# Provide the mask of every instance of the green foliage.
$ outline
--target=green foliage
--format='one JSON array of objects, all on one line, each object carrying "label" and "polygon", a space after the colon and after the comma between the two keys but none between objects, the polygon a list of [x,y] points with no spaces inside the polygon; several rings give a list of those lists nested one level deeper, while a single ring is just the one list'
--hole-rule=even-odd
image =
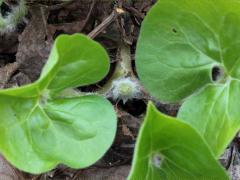
[{"label": "green foliage", "polygon": [[0,90],[0,151],[13,165],[22,170],[32,173],[40,173],[54,168],[57,164],[62,163],[74,168],[84,168],[94,163],[103,156],[112,143],[116,130],[116,116],[113,108],[109,102],[102,97],[96,95],[78,96],[69,97],[58,96],[58,93],[65,89],[94,83],[102,79],[107,73],[109,69],[109,59],[104,49],[97,43],[83,35],[76,34],[71,36],[67,35],[63,35],[57,38],[53,47],[47,63],[44,68],[38,81],[32,84],[17,88],[4,90]]},{"label": "green foliage", "polygon": [[216,85],[209,85],[198,93],[193,95],[189,99],[184,102],[178,114],[178,118],[182,119],[195,128],[204,138],[208,144],[211,148],[216,158],[218,158],[224,151],[239,129],[240,127],[240,110],[239,112],[240,102],[237,100],[240,96],[240,83],[236,80],[230,80],[226,84]]},{"label": "green foliage", "polygon": [[[240,21],[240,4],[238,0],[170,0],[161,0],[150,10],[143,23],[137,47],[136,56],[136,61],[137,71],[142,83],[150,93],[161,101],[170,103],[183,102],[177,117],[189,125],[203,138],[214,157],[217,160],[231,141],[240,128],[240,114],[239,110],[240,84],[240,58],[239,49],[240,29],[238,25]],[[194,139],[189,145],[192,151],[198,150],[193,147]],[[188,160],[194,165],[198,162],[193,159]],[[163,143],[168,140],[163,138],[158,143]],[[149,136],[143,130],[141,136]],[[181,143],[187,143],[188,140],[183,138]],[[165,128],[170,131],[171,126]],[[138,152],[140,147],[139,145],[136,150]],[[177,159],[171,159],[176,163]],[[200,150],[198,154],[202,154]],[[206,163],[210,163],[206,159]]]},{"label": "green foliage", "polygon": [[161,113],[156,109],[152,103],[149,103],[146,117],[140,131],[137,142],[133,163],[133,168],[129,177],[129,180],[133,180],[142,179],[147,180],[152,179],[156,180],[163,179],[173,179],[171,180],[180,179],[217,179],[219,180],[228,178],[224,170],[221,166],[215,159],[209,148],[200,135],[190,126],[182,121],[175,118],[172,118]]},{"label": "green foliage", "polygon": [[226,75],[233,78],[238,78],[239,50],[238,52],[239,42],[238,43],[240,29],[237,25],[239,20],[239,0],[231,0],[227,1],[223,0],[194,0],[190,1],[186,0],[174,1],[161,0],[154,6],[147,16],[143,24],[140,37],[137,48],[136,59],[137,68],[141,81],[152,94],[161,100],[167,102],[177,102],[187,97],[207,84],[212,82],[211,74],[213,67],[222,67],[225,71]]}]

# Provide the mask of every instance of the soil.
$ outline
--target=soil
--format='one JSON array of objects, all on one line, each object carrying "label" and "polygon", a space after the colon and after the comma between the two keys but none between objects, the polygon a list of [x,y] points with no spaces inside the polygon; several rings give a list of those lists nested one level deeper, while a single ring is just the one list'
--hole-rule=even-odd
[{"label": "soil", "polygon": [[[141,23],[148,11],[156,0],[78,0],[70,1],[48,0],[27,0],[28,9],[28,13],[24,19],[18,25],[14,31],[0,35],[0,88],[6,88],[20,86],[31,83],[39,77],[41,70],[47,59],[54,40],[58,35],[63,34],[84,33],[102,44],[107,50],[111,59],[111,70],[105,79],[97,84],[85,87],[81,87],[80,90],[88,92],[94,92],[106,84],[113,74],[117,62],[121,58],[118,53],[123,43],[131,52],[132,76],[136,77],[134,62],[135,50]],[[110,99],[118,114],[118,132],[114,143],[104,157],[95,164],[88,168],[80,170],[76,170],[60,165],[53,170],[47,173],[39,175],[32,175],[19,171],[6,162],[2,156],[0,159],[0,180],[7,179],[25,179],[48,180],[46,179],[67,180],[74,179],[85,180],[92,179],[117,180],[126,179],[130,169],[134,146],[139,127],[146,111],[146,103],[150,100],[154,101],[160,111],[170,115],[175,116],[178,110],[179,105],[168,105],[160,103],[151,97],[142,89],[142,94],[141,98],[129,100],[125,104],[121,101]],[[226,166],[234,168],[231,164],[233,157],[232,152],[235,146],[233,145],[222,159],[222,163]],[[0,8],[2,13],[8,11],[8,7],[6,4]],[[118,13],[120,9],[122,13]]]}]

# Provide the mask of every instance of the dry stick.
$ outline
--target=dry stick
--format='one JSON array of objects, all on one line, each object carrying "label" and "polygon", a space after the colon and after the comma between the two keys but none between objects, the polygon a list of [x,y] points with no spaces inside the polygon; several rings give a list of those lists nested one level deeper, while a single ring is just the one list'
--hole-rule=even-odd
[{"label": "dry stick", "polygon": [[62,3],[54,5],[49,6],[41,4],[42,3],[45,1],[37,1],[35,2],[30,0],[26,0],[26,5],[31,6],[35,5],[33,4],[41,5],[48,8],[48,10],[52,11],[57,10],[58,10],[71,4],[75,1],[72,0],[66,1],[64,1]]},{"label": "dry stick", "polygon": [[77,171],[72,178],[72,180],[78,180],[76,179],[80,177],[78,176],[84,171],[81,169]]},{"label": "dry stick", "polygon": [[83,25],[81,29],[81,31],[85,28],[90,18],[94,7],[95,7],[96,1],[97,0],[92,0],[91,7],[90,5],[89,13],[88,13]]},{"label": "dry stick", "polygon": [[52,5],[54,6],[49,6],[49,10],[54,11],[54,10],[58,10],[69,5],[73,3],[75,1],[70,0],[72,1],[65,1],[60,4]]},{"label": "dry stick", "polygon": [[88,34],[89,37],[93,39],[98,35],[109,25],[114,21],[118,18],[117,17],[123,13],[124,13],[124,10],[120,8],[115,8],[117,9],[114,9],[112,13],[100,24],[92,31]]},{"label": "dry stick", "polygon": [[43,7],[40,7],[40,8],[42,19],[43,25],[44,23],[45,34],[48,34],[48,30],[47,25],[48,24],[47,21],[46,17],[49,15],[49,11],[47,10],[48,15],[46,16],[45,14],[46,12]]},{"label": "dry stick", "polygon": [[140,12],[136,9],[132,7],[125,7],[125,9],[134,15],[140,18],[142,19],[140,20],[143,20],[145,16],[144,14]]}]

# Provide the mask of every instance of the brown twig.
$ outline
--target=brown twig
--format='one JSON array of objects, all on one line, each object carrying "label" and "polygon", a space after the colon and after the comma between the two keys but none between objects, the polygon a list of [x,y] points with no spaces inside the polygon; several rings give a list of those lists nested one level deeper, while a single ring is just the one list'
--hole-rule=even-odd
[{"label": "brown twig", "polygon": [[80,174],[84,171],[81,169],[77,171],[72,178],[72,180],[77,180],[78,177],[79,179]]},{"label": "brown twig", "polygon": [[135,16],[141,19],[142,21],[144,19],[145,15],[144,14],[140,12],[136,9],[133,7],[129,7],[125,6],[124,8]]},{"label": "brown twig", "polygon": [[44,0],[35,1],[31,0],[27,0],[26,3],[29,7],[30,6],[35,5],[35,4],[44,6],[48,8],[48,10],[52,11],[57,10],[58,10],[71,4],[75,1],[72,0],[66,1],[60,1],[62,0],[58,1],[62,3],[59,4],[51,5],[50,6],[42,4],[43,2],[44,4]]},{"label": "brown twig", "polygon": [[120,8],[115,8],[117,9],[114,9],[112,13],[100,24],[92,31],[88,34],[89,37],[93,39],[97,36],[108,26],[114,21],[115,21],[120,14],[124,13],[124,10]]},{"label": "brown twig", "polygon": [[92,2],[88,13],[83,25],[81,29],[82,30],[85,28],[90,18],[94,7],[95,7],[96,1],[97,0],[92,0]]}]

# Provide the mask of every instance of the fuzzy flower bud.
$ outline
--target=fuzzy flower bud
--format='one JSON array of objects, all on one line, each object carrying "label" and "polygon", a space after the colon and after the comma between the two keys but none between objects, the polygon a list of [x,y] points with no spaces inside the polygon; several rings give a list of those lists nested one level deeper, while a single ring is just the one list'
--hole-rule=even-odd
[{"label": "fuzzy flower bud", "polygon": [[[16,5],[11,8],[13,10],[9,13],[8,13],[6,17],[3,17],[0,12],[0,33],[5,33],[14,31],[16,26],[23,18],[26,14],[27,12],[27,8],[25,2],[25,0],[20,0],[18,4],[19,5]],[[0,0],[0,5],[5,1],[1,0]]]},{"label": "fuzzy flower bud", "polygon": [[141,91],[140,86],[137,80],[134,79],[129,77],[125,78],[122,77],[118,79],[113,81],[112,86],[110,92],[107,93],[107,96],[111,96],[114,100],[122,100],[124,104],[125,103],[129,100],[133,99],[134,98],[141,98]]}]

